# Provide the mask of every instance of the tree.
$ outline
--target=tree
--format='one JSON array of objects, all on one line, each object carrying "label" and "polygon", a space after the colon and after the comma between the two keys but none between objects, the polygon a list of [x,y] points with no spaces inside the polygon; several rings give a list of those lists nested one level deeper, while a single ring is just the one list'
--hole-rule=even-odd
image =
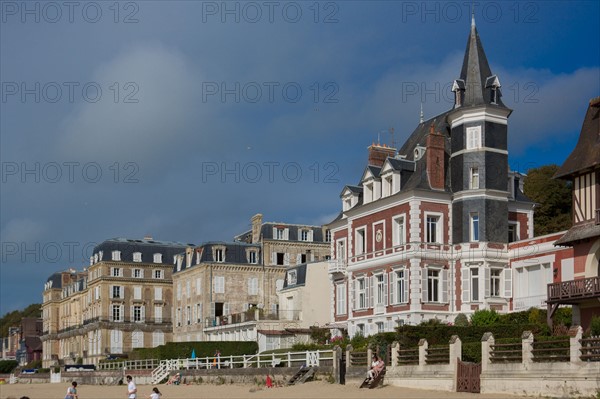
[{"label": "tree", "polygon": [[20,326],[22,318],[27,317],[34,317],[36,318],[41,317],[41,304],[32,304],[28,306],[28,307],[21,311],[17,310],[10,312],[6,314],[0,318],[0,337],[5,337],[8,335],[8,331],[9,327],[16,326]]},{"label": "tree", "polygon": [[572,223],[571,214],[572,199],[571,194],[571,186],[570,182],[552,178],[558,170],[559,166],[552,164],[530,169],[524,181],[524,191],[525,195],[538,204],[535,209],[534,214],[534,232],[536,236],[553,233],[569,229]]}]

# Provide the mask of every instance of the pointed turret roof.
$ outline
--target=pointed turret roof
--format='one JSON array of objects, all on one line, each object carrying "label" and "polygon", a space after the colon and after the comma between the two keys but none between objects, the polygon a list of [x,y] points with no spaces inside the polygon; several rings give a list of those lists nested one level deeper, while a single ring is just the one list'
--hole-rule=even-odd
[{"label": "pointed turret roof", "polygon": [[[479,36],[473,16],[460,76],[460,79],[464,81],[465,87],[463,106],[476,106],[492,103],[491,85],[500,86],[497,77],[492,73]],[[504,106],[501,100],[499,90],[495,104],[499,106]]]}]

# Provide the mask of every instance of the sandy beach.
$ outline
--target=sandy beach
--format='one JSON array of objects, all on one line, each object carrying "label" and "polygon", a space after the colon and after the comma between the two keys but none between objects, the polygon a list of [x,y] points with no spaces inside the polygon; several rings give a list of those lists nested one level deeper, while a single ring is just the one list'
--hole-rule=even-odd
[{"label": "sandy beach", "polygon": [[[297,386],[281,387],[268,389],[250,385],[212,385],[208,384],[181,386],[158,386],[162,394],[162,399],[194,399],[198,398],[219,399],[249,398],[253,399],[268,398],[299,399],[342,398],[346,399],[367,397],[371,399],[382,398],[420,398],[424,399],[445,398],[478,398],[482,399],[493,398],[520,398],[516,396],[511,396],[503,394],[487,395],[409,389],[390,386],[370,390],[359,389],[357,383],[350,383],[346,385],[339,385],[316,381]],[[32,399],[63,399],[69,384],[61,384],[8,384],[0,385],[0,399],[18,399],[23,396],[27,396]],[[126,386],[109,386],[81,385],[78,387],[79,399],[126,399]],[[147,398],[153,386],[149,385],[138,385],[138,399]]]}]

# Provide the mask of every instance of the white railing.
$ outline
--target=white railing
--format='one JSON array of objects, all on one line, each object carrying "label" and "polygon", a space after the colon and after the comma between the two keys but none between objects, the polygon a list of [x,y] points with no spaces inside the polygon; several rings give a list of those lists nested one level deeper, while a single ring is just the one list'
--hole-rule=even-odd
[{"label": "white railing", "polygon": [[289,352],[249,355],[210,357],[166,360],[160,361],[160,363],[152,373],[152,383],[157,384],[170,374],[171,371],[179,370],[223,368],[246,368],[257,367],[255,368],[281,366],[285,367],[316,366],[320,366],[323,361],[334,361],[334,355],[333,350],[319,350],[315,351]]},{"label": "white railing", "polygon": [[50,383],[61,383],[61,372],[55,373],[51,371],[50,374]]},{"label": "white railing", "polygon": [[15,376],[15,374],[10,374],[9,380],[9,384],[14,384],[18,383],[19,380],[18,377]]},{"label": "white railing", "polygon": [[333,259],[335,260],[330,260],[328,263],[328,272],[331,273],[345,273],[347,268],[347,263],[345,259]]},{"label": "white railing", "polygon": [[513,300],[513,305],[514,311],[519,311],[526,310],[530,308],[539,308],[543,309],[546,308],[546,303],[547,297],[544,293],[543,295],[538,295],[518,298],[516,296]]},{"label": "white railing", "polygon": [[133,370],[143,370],[154,369],[160,364],[160,360],[156,359],[145,359],[143,360],[129,360],[125,361],[109,362],[99,363],[97,369],[100,370],[120,370],[124,369]]}]

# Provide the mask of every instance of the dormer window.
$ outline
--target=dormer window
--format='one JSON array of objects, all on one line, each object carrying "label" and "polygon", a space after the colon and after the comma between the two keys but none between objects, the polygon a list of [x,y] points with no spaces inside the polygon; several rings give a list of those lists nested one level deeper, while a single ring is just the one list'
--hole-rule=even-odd
[{"label": "dormer window", "polygon": [[140,252],[134,252],[133,255],[133,261],[136,262],[141,262],[142,260],[142,253]]},{"label": "dormer window", "polygon": [[454,81],[452,88],[452,92],[456,93],[455,94],[455,108],[462,106],[462,101],[465,90],[465,84],[464,80],[460,79],[458,79]]},{"label": "dormer window", "polygon": [[300,241],[312,242],[313,240],[313,234],[312,230],[308,229],[300,229],[299,231]]},{"label": "dormer window", "polygon": [[121,261],[121,252],[119,251],[112,251],[112,260],[115,261]]},{"label": "dormer window", "polygon": [[373,201],[373,182],[369,182],[364,184],[364,195],[365,203],[368,203]]},{"label": "dormer window", "polygon": [[291,270],[287,272],[287,284],[288,286],[295,285],[297,282],[297,271],[295,270]]},{"label": "dormer window", "polygon": [[162,254],[160,253],[155,253],[153,256],[153,262],[156,263],[162,263]]},{"label": "dormer window", "polygon": [[499,95],[498,90],[501,86],[498,77],[495,75],[488,77],[486,81],[486,88],[490,89],[491,93],[490,94],[490,100],[491,104],[497,104],[498,99]]},{"label": "dormer window", "polygon": [[216,262],[225,262],[226,249],[225,246],[219,245],[221,246],[214,246],[212,247],[213,257],[213,261]]},{"label": "dormer window", "polygon": [[248,262],[251,264],[256,264],[257,262],[257,256],[256,251],[250,251],[248,255]]},{"label": "dormer window", "polygon": [[331,232],[328,228],[325,232],[325,242],[331,242]]},{"label": "dormer window", "polygon": [[274,227],[273,230],[273,235],[274,239],[281,240],[288,240],[289,238],[289,232],[288,228],[282,227]]}]

